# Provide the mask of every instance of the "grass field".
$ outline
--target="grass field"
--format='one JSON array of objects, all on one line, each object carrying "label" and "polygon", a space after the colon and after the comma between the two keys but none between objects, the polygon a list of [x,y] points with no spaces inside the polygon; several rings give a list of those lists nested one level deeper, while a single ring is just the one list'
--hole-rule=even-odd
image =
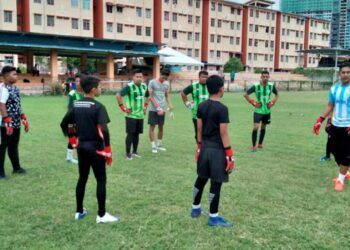
[{"label": "grass field", "polygon": [[[0,182],[0,249],[277,249],[349,249],[348,237],[349,223],[347,219],[350,202],[350,183],[339,193],[333,191],[332,178],[338,173],[334,162],[320,163],[319,159],[324,153],[326,138],[324,132],[317,138],[312,133],[312,125],[326,104],[326,92],[282,92],[280,100],[274,108],[272,115],[272,123],[269,127],[265,139],[266,148],[256,153],[250,153],[252,118],[252,109],[240,94],[226,94],[223,101],[230,109],[230,134],[236,154],[236,171],[231,174],[229,183],[223,186],[219,214],[235,224],[233,228],[208,228],[206,215],[196,220],[189,217],[192,198],[192,188],[196,176],[194,160],[195,147],[192,122],[189,113],[182,104],[179,94],[172,94],[175,110],[175,120],[167,120],[164,142],[169,151],[155,155],[151,153],[147,132],[141,136],[139,153],[144,157],[130,161],[124,160],[124,119],[114,96],[103,96],[97,99],[106,105],[111,119],[110,129],[115,161],[107,173],[107,211],[122,216],[122,221],[116,224],[95,225],[97,205],[95,194],[95,181],[91,172],[87,188],[84,206],[91,212],[83,221],[74,221],[75,203],[75,188],[77,177],[77,166],[65,162],[66,140],[61,134],[59,123],[66,110],[67,100],[62,97],[23,97],[22,103],[31,125],[30,134],[22,133],[20,151],[22,166],[28,170],[28,175],[12,176],[10,162],[6,158],[6,169],[9,179]],[[206,187],[202,203],[203,209],[208,207],[208,187]]]}]

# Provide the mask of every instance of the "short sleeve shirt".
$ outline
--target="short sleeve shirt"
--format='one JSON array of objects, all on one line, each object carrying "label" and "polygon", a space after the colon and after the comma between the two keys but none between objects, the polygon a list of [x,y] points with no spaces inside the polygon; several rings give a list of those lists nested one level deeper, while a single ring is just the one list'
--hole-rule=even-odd
[{"label": "short sleeve shirt", "polygon": [[330,91],[329,92],[329,102],[333,104],[334,105],[334,109],[333,113],[332,122],[333,125],[339,127],[350,127],[350,85],[348,85],[342,86],[344,85],[338,83],[331,87]]},{"label": "short sleeve shirt", "polygon": [[[168,81],[165,81],[162,83],[155,79],[154,79],[149,82],[148,89],[150,91],[152,91],[152,96],[151,96],[159,105],[163,110],[166,110],[166,102],[165,93],[169,91],[170,86]],[[151,101],[149,108],[150,111],[157,111],[155,106],[154,106],[152,102]]]}]

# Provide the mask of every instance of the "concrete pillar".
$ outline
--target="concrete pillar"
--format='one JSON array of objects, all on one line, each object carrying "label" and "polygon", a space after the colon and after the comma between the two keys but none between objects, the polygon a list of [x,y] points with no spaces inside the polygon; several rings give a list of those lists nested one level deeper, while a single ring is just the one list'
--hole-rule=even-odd
[{"label": "concrete pillar", "polygon": [[107,55],[106,62],[106,70],[107,78],[110,79],[114,79],[114,58],[112,53],[108,53]]},{"label": "concrete pillar", "polygon": [[158,79],[160,76],[160,57],[158,56],[156,57],[154,57],[153,60],[153,77],[154,79]]},{"label": "concrete pillar", "polygon": [[81,56],[80,61],[81,59],[81,72],[83,72],[87,70],[88,68],[88,57],[86,53],[82,53]]},{"label": "concrete pillar", "polygon": [[34,56],[32,51],[28,51],[25,55],[25,57],[27,68],[27,72],[31,72],[32,69],[34,65]]},{"label": "concrete pillar", "polygon": [[50,62],[51,78],[54,79],[58,79],[58,54],[56,50],[51,50],[50,57]]}]

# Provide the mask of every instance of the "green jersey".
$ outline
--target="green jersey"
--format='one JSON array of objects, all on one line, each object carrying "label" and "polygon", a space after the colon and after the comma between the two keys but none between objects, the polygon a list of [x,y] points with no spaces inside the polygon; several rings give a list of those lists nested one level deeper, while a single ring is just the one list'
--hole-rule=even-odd
[{"label": "green jersey", "polygon": [[142,83],[138,85],[136,84],[132,81],[119,92],[122,97],[126,96],[126,100],[125,105],[128,108],[132,110],[129,114],[126,114],[126,117],[136,119],[144,119],[144,105],[146,97],[148,97],[148,92],[146,83]]},{"label": "green jersey", "polygon": [[73,91],[70,91],[68,95],[69,98],[68,109],[74,108],[73,107],[74,102],[82,99],[83,98],[83,94],[80,93],[75,90],[71,90]]},{"label": "green jersey", "polygon": [[271,112],[267,105],[270,100],[271,100],[271,95],[272,93],[276,95],[278,94],[277,90],[273,83],[268,82],[265,86],[260,83],[255,83],[247,92],[248,95],[255,93],[256,97],[256,101],[261,103],[261,107],[259,108],[255,108],[254,112],[261,114],[268,114]]},{"label": "green jersey", "polygon": [[192,117],[193,119],[197,119],[197,113],[199,104],[209,99],[209,93],[207,89],[207,85],[206,84],[202,84],[198,82],[193,82],[192,84],[186,87],[183,91],[183,93],[185,93],[187,95],[191,93],[194,104],[194,106],[192,110]]}]

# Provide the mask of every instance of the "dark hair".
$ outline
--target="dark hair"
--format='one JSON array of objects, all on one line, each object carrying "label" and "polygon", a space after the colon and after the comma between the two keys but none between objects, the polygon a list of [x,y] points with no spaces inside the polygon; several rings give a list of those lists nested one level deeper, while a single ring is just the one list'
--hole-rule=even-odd
[{"label": "dark hair", "polygon": [[209,75],[208,71],[204,70],[201,70],[199,73],[199,77],[202,75]]},{"label": "dark hair", "polygon": [[261,75],[267,74],[268,75],[269,75],[269,71],[265,70],[264,69],[261,73]]},{"label": "dark hair", "polygon": [[4,75],[2,76],[6,75],[11,72],[16,71],[16,68],[11,66],[4,66],[1,71],[1,75]]},{"label": "dark hair", "polygon": [[170,70],[168,69],[162,69],[160,73],[162,74],[160,75],[167,76],[167,78],[170,74]]},{"label": "dark hair", "polygon": [[133,77],[135,74],[143,73],[141,69],[134,69],[132,72]]},{"label": "dark hair", "polygon": [[215,94],[219,92],[220,88],[224,86],[224,82],[222,78],[218,75],[213,75],[209,77],[208,78],[206,82],[207,88],[210,95]]},{"label": "dark hair", "polygon": [[80,74],[76,74],[74,78],[81,78],[81,75]]},{"label": "dark hair", "polygon": [[88,77],[83,78],[81,82],[81,86],[85,94],[86,92],[86,94],[90,93],[93,88],[97,88],[99,84],[100,80],[100,79],[90,76],[86,76]]},{"label": "dark hair", "polygon": [[350,68],[350,62],[345,62],[341,64],[340,63],[339,70],[340,72],[343,68],[348,67]]}]

